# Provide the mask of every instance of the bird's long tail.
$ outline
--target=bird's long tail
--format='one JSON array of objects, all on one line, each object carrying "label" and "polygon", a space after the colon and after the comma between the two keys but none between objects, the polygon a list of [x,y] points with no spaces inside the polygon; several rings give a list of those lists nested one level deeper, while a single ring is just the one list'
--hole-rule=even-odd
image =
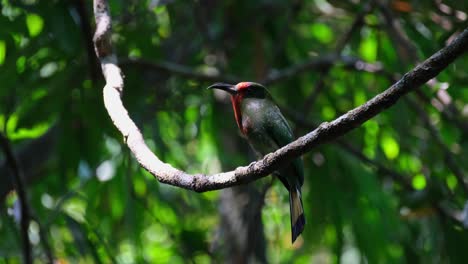
[{"label": "bird's long tail", "polygon": [[292,242],[293,244],[296,239],[302,232],[306,223],[304,213],[301,194],[300,187],[295,187],[291,188],[289,193],[290,205],[291,226],[292,236]]}]

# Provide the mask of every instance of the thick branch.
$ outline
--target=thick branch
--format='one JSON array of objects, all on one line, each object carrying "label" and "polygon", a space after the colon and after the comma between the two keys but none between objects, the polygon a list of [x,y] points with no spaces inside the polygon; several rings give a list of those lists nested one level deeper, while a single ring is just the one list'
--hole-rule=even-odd
[{"label": "thick branch", "polygon": [[[423,63],[407,74],[398,82],[385,91],[361,106],[350,111],[332,122],[321,124],[318,128],[275,152],[267,155],[260,161],[254,162],[247,166],[239,167],[233,171],[211,175],[197,174],[192,175],[179,170],[164,162],[154,155],[145,143],[142,135],[138,128],[130,118],[122,103],[121,96],[123,85],[123,79],[115,57],[105,44],[110,43],[110,18],[106,0],[95,0],[94,4],[97,29],[94,40],[100,40],[95,45],[96,51],[100,59],[102,68],[106,81],[104,89],[104,100],[105,106],[114,124],[124,136],[126,143],[142,167],[156,177],[160,182],[200,192],[225,188],[246,183],[264,177],[291,160],[305,153],[318,145],[332,140],[350,131],[397,102],[400,97],[431,79],[468,49],[468,30],[466,30],[448,46],[435,54]],[[100,51],[101,46],[106,50]]]}]

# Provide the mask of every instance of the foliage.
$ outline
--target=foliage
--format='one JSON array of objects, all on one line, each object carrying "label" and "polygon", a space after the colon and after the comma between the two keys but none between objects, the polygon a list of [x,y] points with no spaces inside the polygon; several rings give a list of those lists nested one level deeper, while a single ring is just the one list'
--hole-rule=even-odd
[{"label": "foliage", "polygon": [[[186,66],[199,75],[228,74],[244,80],[262,81],[272,72],[277,72],[302,62],[337,53],[359,58],[383,71],[374,72],[358,66],[346,67],[338,60],[332,67],[302,72],[268,86],[273,97],[287,115],[298,136],[312,129],[293,118],[298,116],[311,124],[330,120],[363,103],[390,86],[389,76],[398,76],[442,47],[447,39],[467,26],[467,6],[461,1],[391,1],[387,7],[409,40],[410,47],[396,37],[378,3],[366,14],[367,1],[286,1],[282,0],[260,1],[128,1],[112,0],[113,40],[126,77],[124,100],[129,113],[141,128],[147,142],[162,160],[189,172],[213,173],[247,164],[253,158],[246,143],[239,137],[228,98],[204,90],[212,83],[159,67],[149,67],[148,61],[161,65],[168,62]],[[102,104],[102,79],[91,47],[92,3],[88,1],[3,1],[0,7],[0,130],[14,143],[28,186],[27,191],[34,218],[29,231],[35,258],[44,261],[47,250],[43,242],[48,243],[55,258],[72,262],[121,263],[148,262],[153,263],[222,262],[223,254],[213,250],[220,237],[219,191],[200,194],[161,184],[136,164],[110,120]],[[295,245],[290,244],[289,210],[286,192],[278,181],[267,191],[262,216],[267,246],[266,253],[269,262],[380,263],[462,263],[468,256],[463,247],[468,239],[468,231],[436,207],[440,205],[458,214],[463,209],[467,193],[457,178],[457,169],[463,173],[468,170],[463,158],[467,151],[467,60],[460,59],[440,75],[434,83],[413,94],[343,138],[360,156],[338,143],[324,145],[305,155],[306,178],[303,190],[307,222],[305,233]],[[0,221],[0,262],[18,262],[21,256],[19,228],[16,222],[17,198],[6,177],[0,177],[1,216]],[[363,18],[342,49],[335,48],[361,14]],[[43,141],[51,132],[53,140],[41,148],[30,148],[33,142]],[[390,176],[389,170],[412,184],[410,190]],[[323,88],[318,90],[317,82],[323,82]]]}]

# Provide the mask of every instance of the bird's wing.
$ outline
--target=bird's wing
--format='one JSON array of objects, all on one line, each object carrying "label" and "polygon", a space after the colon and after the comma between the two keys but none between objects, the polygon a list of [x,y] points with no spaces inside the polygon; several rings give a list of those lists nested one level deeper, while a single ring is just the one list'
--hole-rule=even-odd
[{"label": "bird's wing", "polygon": [[[267,122],[266,131],[267,133],[279,147],[285,146],[294,140],[292,131],[283,115],[281,113],[279,109],[275,106],[276,108],[270,116],[270,118],[275,118],[274,122]],[[301,158],[297,158],[292,162],[295,172],[296,176],[299,181],[300,185],[302,185],[304,180],[304,172],[303,163]]]}]

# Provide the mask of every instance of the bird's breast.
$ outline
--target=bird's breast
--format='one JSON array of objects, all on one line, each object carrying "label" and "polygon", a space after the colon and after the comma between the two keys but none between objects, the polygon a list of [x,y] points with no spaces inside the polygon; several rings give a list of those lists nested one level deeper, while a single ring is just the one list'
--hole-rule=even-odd
[{"label": "bird's breast", "polygon": [[252,146],[259,154],[264,155],[273,151],[278,147],[274,141],[269,135],[267,128],[267,122],[269,122],[268,118],[270,109],[267,104],[269,103],[263,100],[247,100],[242,108],[243,112],[242,117],[242,124],[243,130],[242,132]]}]

